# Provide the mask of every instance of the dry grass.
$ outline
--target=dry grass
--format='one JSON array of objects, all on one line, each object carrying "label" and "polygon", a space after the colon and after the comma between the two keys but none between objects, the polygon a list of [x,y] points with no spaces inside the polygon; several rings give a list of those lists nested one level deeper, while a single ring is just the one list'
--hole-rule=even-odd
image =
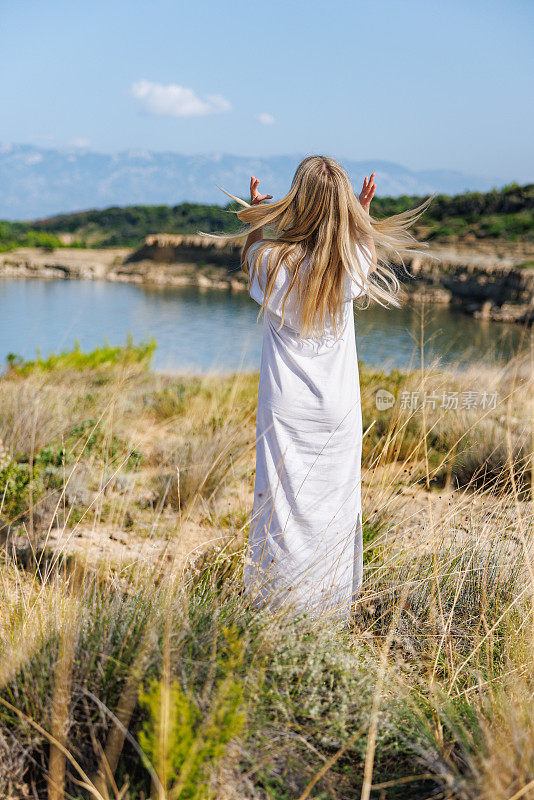
[{"label": "dry grass", "polygon": [[[472,800],[516,800],[534,797],[534,669],[532,451],[533,375],[527,362],[501,368],[477,367],[455,372],[432,367],[409,375],[361,370],[364,439],[365,583],[350,626],[252,610],[241,590],[242,558],[252,497],[257,376],[186,378],[153,374],[140,364],[115,364],[112,368],[36,370],[5,376],[0,383],[0,461],[2,536],[0,714],[0,793],[7,798],[122,797],[262,799],[439,797]],[[497,393],[496,408],[401,408],[401,392],[473,392]],[[397,396],[393,409],[377,411],[374,394],[379,387]]]}]

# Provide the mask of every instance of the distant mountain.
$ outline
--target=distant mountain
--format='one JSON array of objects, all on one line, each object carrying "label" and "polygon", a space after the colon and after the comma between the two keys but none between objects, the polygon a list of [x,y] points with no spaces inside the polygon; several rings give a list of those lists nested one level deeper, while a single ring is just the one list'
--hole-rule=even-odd
[{"label": "distant mountain", "polygon": [[[213,154],[190,156],[168,152],[129,151],[111,155],[81,150],[46,149],[27,145],[0,145],[0,219],[19,220],[35,219],[62,212],[137,204],[175,204],[190,202],[225,204],[226,198],[214,185],[219,184],[234,194],[246,195],[251,173],[260,176],[264,190],[276,197],[286,193],[300,156],[279,156],[252,158],[223,154]],[[489,179],[448,170],[414,171],[391,162],[342,160],[343,165],[358,188],[364,176],[376,171],[379,196],[425,195],[435,191],[452,195],[468,190],[487,191],[505,184],[500,178]]]}]

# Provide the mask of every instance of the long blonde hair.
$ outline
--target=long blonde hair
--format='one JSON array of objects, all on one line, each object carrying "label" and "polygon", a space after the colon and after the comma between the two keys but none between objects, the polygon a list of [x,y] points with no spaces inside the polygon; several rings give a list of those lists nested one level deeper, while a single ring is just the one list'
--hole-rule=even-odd
[{"label": "long blonde hair", "polygon": [[[275,231],[275,239],[262,242],[252,257],[250,269],[244,248],[241,257],[241,268],[249,276],[249,286],[266,252],[270,250],[267,260],[266,279],[262,309],[266,308],[282,262],[290,274],[289,286],[282,303],[282,325],[286,301],[291,290],[296,287],[302,323],[299,337],[320,336],[324,331],[328,314],[337,337],[342,321],[342,310],[347,273],[357,280],[368,299],[384,305],[400,306],[397,296],[401,285],[384,256],[394,252],[404,266],[402,255],[427,245],[416,240],[408,228],[423,214],[433,198],[429,198],[416,208],[378,221],[364,211],[353,190],[347,174],[337,162],[326,156],[309,156],[300,163],[296,171],[288,194],[280,200],[253,206],[225,192],[244,207],[236,212],[239,219],[249,226],[247,230],[224,238],[228,240],[239,239],[255,230],[267,226]],[[364,244],[372,238],[375,244],[378,262],[374,265],[366,250],[361,250],[373,273],[367,278],[361,269],[355,246]],[[300,270],[307,255],[310,256],[308,269]]]}]

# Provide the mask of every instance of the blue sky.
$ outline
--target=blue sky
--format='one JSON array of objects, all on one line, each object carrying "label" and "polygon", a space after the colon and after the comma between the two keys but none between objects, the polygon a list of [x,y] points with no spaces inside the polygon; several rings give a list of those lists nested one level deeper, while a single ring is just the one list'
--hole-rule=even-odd
[{"label": "blue sky", "polygon": [[298,154],[320,152],[344,158],[392,160],[414,169],[445,168],[521,182],[534,180],[532,77],[534,4],[529,0],[380,1],[306,0],[171,2],[167,0],[93,0],[83,3],[72,0],[0,0],[2,44],[0,51],[0,143],[29,143],[53,147],[80,146],[104,152],[132,149],[169,150],[186,153],[224,152],[247,155]]}]

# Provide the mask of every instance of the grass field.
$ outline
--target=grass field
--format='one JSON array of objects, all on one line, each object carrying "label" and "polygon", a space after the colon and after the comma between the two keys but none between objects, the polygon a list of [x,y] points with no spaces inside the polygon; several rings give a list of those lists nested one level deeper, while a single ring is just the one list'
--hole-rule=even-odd
[{"label": "grass field", "polygon": [[[499,367],[477,365],[446,371],[433,364],[409,373],[382,374],[360,365],[364,429],[363,490],[365,557],[364,585],[350,625],[252,609],[242,591],[241,574],[253,492],[257,375],[171,376],[150,371],[151,346],[129,344],[123,349],[106,347],[87,355],[79,350],[29,363],[13,358],[0,383],[0,648],[0,796],[7,798],[104,798],[176,800],[281,800],[375,798],[457,798],[468,800],[516,800],[534,797],[534,586],[532,493],[534,402],[534,364],[524,358]],[[392,392],[397,402],[382,412],[375,404],[379,388]]]}]

